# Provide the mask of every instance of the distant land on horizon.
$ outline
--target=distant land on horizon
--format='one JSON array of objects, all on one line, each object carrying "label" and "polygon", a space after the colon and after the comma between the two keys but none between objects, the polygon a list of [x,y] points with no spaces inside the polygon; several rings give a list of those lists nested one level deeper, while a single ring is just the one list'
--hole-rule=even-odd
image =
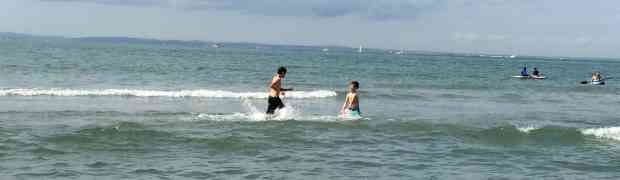
[{"label": "distant land on horizon", "polygon": [[[5,32],[0,32],[0,40],[5,39],[31,39],[35,40],[58,39],[83,42],[121,44],[148,44],[171,45],[199,48],[209,47],[210,48],[214,45],[235,48],[246,48],[246,49],[259,47],[264,48],[291,48],[303,50],[321,50],[325,48],[332,50],[333,49],[344,49],[357,51],[357,47],[352,47],[328,45],[324,46],[314,45],[299,45],[277,44],[242,42],[216,42],[197,40],[166,40],[147,38],[124,37],[120,36],[116,37],[113,36],[105,37],[94,36],[80,37],[48,36],[42,35],[35,35],[23,33]],[[464,56],[469,57],[473,56],[495,58],[509,58],[514,55],[508,54],[467,53],[441,52],[410,50],[404,50],[406,54],[425,55],[430,55],[435,56],[439,55],[456,56]],[[516,54],[513,56],[525,58],[550,59],[560,60],[573,59],[571,60],[582,59],[611,60],[619,60],[615,58],[601,57],[558,57],[548,56],[520,55]],[[390,49],[365,48],[367,51],[377,53],[385,53],[401,51],[402,50]]]}]

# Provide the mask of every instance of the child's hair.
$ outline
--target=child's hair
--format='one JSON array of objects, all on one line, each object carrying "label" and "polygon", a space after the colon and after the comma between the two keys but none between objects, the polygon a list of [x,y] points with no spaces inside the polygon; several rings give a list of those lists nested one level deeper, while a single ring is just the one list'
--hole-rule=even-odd
[{"label": "child's hair", "polygon": [[283,74],[287,72],[287,69],[283,66],[282,66],[278,68],[277,73],[279,74]]},{"label": "child's hair", "polygon": [[359,89],[359,82],[357,81],[351,81],[350,84],[354,86],[353,87],[356,89]]}]

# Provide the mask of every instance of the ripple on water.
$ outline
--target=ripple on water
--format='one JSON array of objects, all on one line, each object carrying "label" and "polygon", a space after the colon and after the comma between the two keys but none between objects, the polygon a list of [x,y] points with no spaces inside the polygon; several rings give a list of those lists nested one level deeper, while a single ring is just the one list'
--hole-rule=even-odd
[{"label": "ripple on water", "polygon": [[94,168],[101,168],[111,165],[105,162],[97,161],[96,162],[88,164],[86,164],[87,167]]},{"label": "ripple on water", "polygon": [[59,168],[55,168],[53,169],[47,170],[40,172],[32,172],[18,173],[13,176],[17,177],[19,179],[37,179],[56,178],[62,178],[60,179],[67,178],[76,178],[83,174],[82,173],[72,170],[63,170]]},{"label": "ripple on water", "polygon": [[42,156],[46,156],[63,155],[69,153],[67,152],[53,148],[43,146],[39,146],[29,151],[37,155]]},{"label": "ripple on water", "polygon": [[210,173],[199,171],[185,171],[183,172],[178,174],[178,176],[189,178],[202,179],[208,179],[213,178],[216,176]]}]

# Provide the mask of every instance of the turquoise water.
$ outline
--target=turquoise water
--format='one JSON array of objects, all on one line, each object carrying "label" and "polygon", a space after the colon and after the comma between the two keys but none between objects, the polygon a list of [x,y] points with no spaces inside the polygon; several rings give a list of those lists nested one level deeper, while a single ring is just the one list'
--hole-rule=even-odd
[{"label": "turquoise water", "polygon": [[[340,49],[327,52],[308,47],[230,48],[189,47],[154,44],[114,44],[78,42],[65,40],[0,40],[0,179],[7,179],[605,179],[620,179],[620,80],[609,80],[605,86],[580,85],[580,81],[587,80],[591,72],[597,70],[611,76],[620,74],[620,61],[593,59],[569,59],[522,57],[513,58],[447,55],[395,55],[373,50],[360,54],[354,49]],[[277,118],[267,121],[262,114],[266,106],[267,86],[277,67],[283,65],[290,70],[283,85],[297,89],[283,98],[288,107]],[[364,120],[357,122],[339,120],[338,113],[349,80],[361,81],[360,99]],[[521,80],[512,78],[523,64],[538,67],[548,79],[542,80]]]}]

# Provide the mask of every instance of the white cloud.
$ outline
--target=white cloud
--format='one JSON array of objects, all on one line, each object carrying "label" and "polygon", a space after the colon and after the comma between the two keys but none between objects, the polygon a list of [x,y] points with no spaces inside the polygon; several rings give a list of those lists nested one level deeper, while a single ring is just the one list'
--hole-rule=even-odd
[{"label": "white cloud", "polygon": [[369,47],[442,51],[508,53],[541,55],[576,56],[620,56],[615,47],[620,46],[620,24],[619,13],[620,1],[608,0],[592,1],[538,0],[3,0],[0,4],[0,31],[29,32],[39,34],[94,36],[128,36],[173,39],[185,39],[300,44],[320,44],[356,46],[364,43]]}]

